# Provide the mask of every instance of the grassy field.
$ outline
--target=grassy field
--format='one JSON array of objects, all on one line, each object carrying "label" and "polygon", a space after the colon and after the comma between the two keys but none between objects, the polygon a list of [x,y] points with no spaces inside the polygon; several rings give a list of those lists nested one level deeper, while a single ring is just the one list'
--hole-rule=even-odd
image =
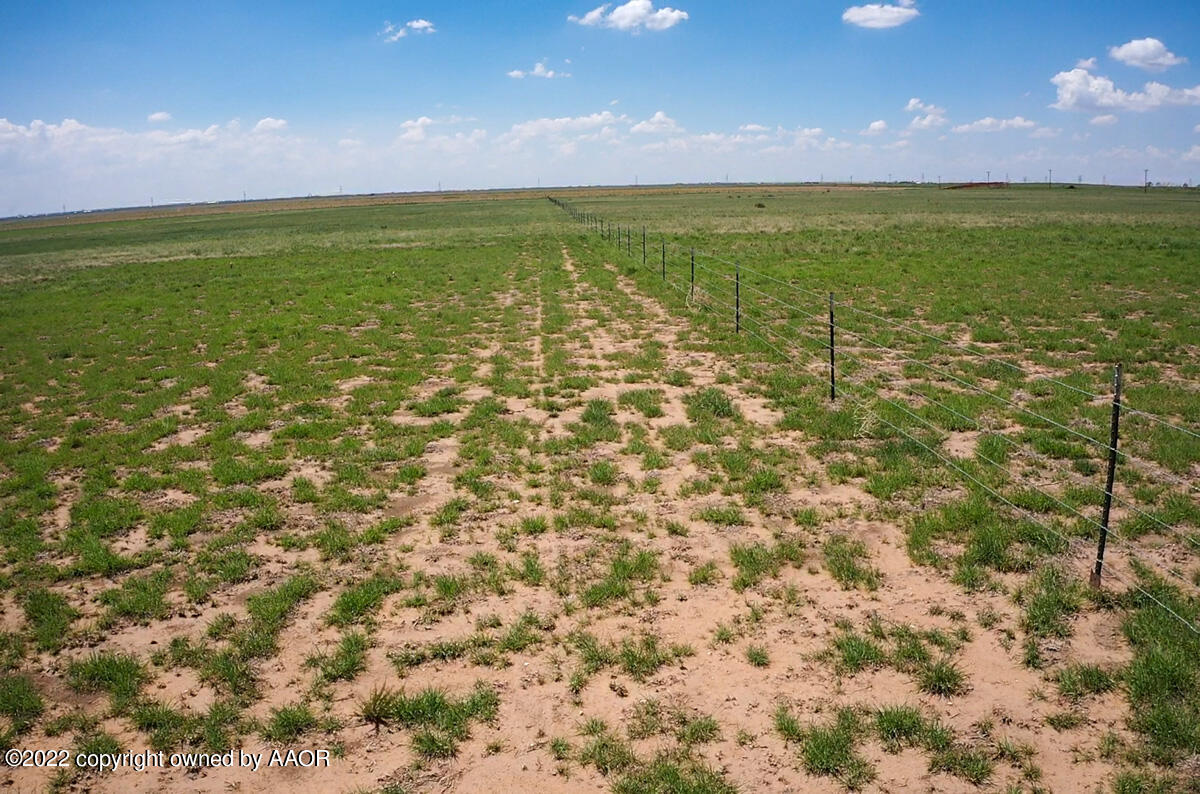
[{"label": "grassy field", "polygon": [[[329,748],[329,769],[5,770],[16,790],[222,790],[289,786],[342,791],[516,790],[649,792],[812,791],[1200,791],[1200,357],[1200,195],[1185,190],[722,188],[556,192],[576,208],[637,229],[628,255],[539,195],[466,196],[159,215],[0,225],[0,743],[26,749],[207,751]],[[1103,490],[1112,367],[1121,362],[1129,407],[1124,423],[1104,590],[1087,587]],[[837,293],[842,399],[827,401],[827,292]],[[732,266],[703,252],[740,262],[743,333],[734,333]],[[697,247],[699,297],[690,293],[689,248]]]}]

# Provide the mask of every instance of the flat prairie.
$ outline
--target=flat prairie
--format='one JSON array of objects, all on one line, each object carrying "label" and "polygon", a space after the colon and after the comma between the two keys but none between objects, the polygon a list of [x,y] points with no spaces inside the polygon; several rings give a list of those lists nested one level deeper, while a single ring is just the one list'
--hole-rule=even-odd
[{"label": "flat prairie", "polygon": [[[1018,187],[722,186],[363,197],[104,214],[0,223],[0,739],[3,749],[187,753],[329,750],[328,766],[120,768],[4,766],[0,786],[14,791],[711,792],[1200,792],[1200,196],[1194,190]],[[1101,587],[1089,586],[1107,488],[1114,366],[1122,365],[1123,407]],[[829,311],[833,306],[838,396],[829,397]]]}]

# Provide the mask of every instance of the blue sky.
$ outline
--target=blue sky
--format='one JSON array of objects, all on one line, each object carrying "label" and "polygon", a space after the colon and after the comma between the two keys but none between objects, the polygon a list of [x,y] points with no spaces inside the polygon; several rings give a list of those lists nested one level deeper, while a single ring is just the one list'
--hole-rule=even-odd
[{"label": "blue sky", "polygon": [[548,3],[96,3],[43,1],[0,5],[0,215],[169,202],[332,193],[544,185],[730,180],[894,179],[961,180],[1045,178],[1136,183],[1148,167],[1153,180],[1195,183],[1200,177],[1200,2],[1165,0],[1152,3],[911,0],[728,3],[703,0],[634,0],[602,6],[586,1]]}]

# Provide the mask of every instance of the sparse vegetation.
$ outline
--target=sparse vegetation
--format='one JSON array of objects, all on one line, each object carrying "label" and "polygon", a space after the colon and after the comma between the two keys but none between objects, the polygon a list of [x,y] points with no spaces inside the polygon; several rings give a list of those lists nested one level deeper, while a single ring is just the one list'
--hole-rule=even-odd
[{"label": "sparse vegetation", "polygon": [[[354,747],[343,732],[375,726],[379,741],[411,745],[414,761],[387,784],[406,790],[448,758],[496,764],[532,747],[568,788],[585,766],[618,792],[730,792],[753,787],[723,766],[730,746],[755,770],[789,743],[796,769],[770,769],[780,788],[803,788],[806,774],[847,789],[870,788],[878,753],[918,753],[930,774],[955,776],[963,785],[1031,790],[1070,787],[1034,748],[1097,734],[1073,750],[1118,791],[1187,791],[1189,760],[1200,754],[1200,649],[1194,636],[1200,509],[1177,486],[1200,462],[1200,448],[1135,414],[1122,434],[1111,571],[1101,592],[1088,589],[1076,539],[1092,547],[1105,457],[1075,432],[1103,440],[1106,424],[1111,363],[1124,361],[1129,405],[1191,427],[1198,419],[1191,339],[1199,281],[1186,253],[1196,240],[1192,194],[1028,191],[841,190],[724,186],[709,189],[579,194],[578,202],[620,223],[643,221],[689,248],[736,253],[744,268],[742,333],[703,296],[722,287],[701,270],[702,295],[671,289],[689,266],[667,247],[668,284],[657,270],[572,226],[541,196],[356,197],[363,205],[260,213],[252,206],[124,220],[115,216],[0,224],[0,595],[7,620],[0,636],[0,742],[20,747],[45,734],[65,747],[224,751],[261,740],[284,746]],[[792,328],[824,338],[824,320],[765,303],[752,291],[799,281],[839,293],[840,390],[830,403],[826,367],[797,366],[756,340]],[[828,696],[779,710],[774,740],[754,724],[745,699],[697,702],[683,683],[701,666],[705,676],[783,687],[752,699],[773,704],[802,669]],[[1041,685],[1015,687],[971,729],[948,727],[991,686],[970,665],[983,652]],[[88,781],[15,769],[16,789],[87,788]],[[1108,728],[1094,708],[1128,702],[1128,721]],[[539,735],[513,727],[529,714],[550,714]],[[1077,646],[1097,625],[1106,641],[1083,657]],[[903,353],[903,361],[849,334],[852,330]],[[929,424],[880,399],[859,399],[852,391],[879,392]],[[959,477],[928,450],[947,456],[973,480]],[[958,341],[947,348],[900,325]],[[979,382],[1000,401],[959,385]],[[887,691],[899,679],[914,698]]]}]

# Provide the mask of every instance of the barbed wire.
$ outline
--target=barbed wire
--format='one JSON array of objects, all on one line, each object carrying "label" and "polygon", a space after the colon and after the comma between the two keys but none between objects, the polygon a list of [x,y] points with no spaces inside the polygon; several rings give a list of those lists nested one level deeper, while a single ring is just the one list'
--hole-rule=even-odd
[{"label": "barbed wire", "polygon": [[[918,335],[952,348],[962,351],[986,361],[1001,365],[1037,382],[1047,382],[1094,400],[1108,399],[1106,395],[1087,390],[1048,375],[1030,373],[1024,368],[1004,359],[982,352],[963,344],[867,310],[846,302],[834,300],[834,305],[888,324],[907,332]],[[739,269],[744,273],[754,275],[789,289],[822,299],[828,295],[804,288],[756,269],[693,246],[684,246],[673,241],[669,242],[660,236],[661,246],[685,250]],[[1127,399],[1125,413],[1142,417],[1159,425],[1194,438],[1200,439],[1200,433],[1155,414],[1128,406]]]},{"label": "barbed wire", "polygon": [[[684,287],[665,277],[667,242],[661,237],[663,282],[684,295],[689,304],[697,291],[712,305],[725,310],[731,310],[742,320],[747,320],[759,329],[745,325],[748,334],[791,363],[800,364],[796,357],[769,340],[763,334],[773,335],[787,344],[798,345],[800,340],[791,338],[779,330],[779,325],[827,349],[829,345],[819,338],[770,314],[764,307],[755,306],[752,301],[731,304],[717,299],[713,291],[695,279],[694,272],[690,283]],[[671,243],[672,248],[688,251],[691,265],[737,292],[743,287],[775,304],[808,318],[826,321],[825,317],[807,311],[754,286],[739,276],[744,272],[814,296],[825,297],[707,252]],[[855,331],[842,324],[835,327],[875,348],[896,355],[900,361],[922,367],[1085,440],[1096,446],[1130,459],[1128,454],[1003,397],[920,360],[910,358],[900,351]],[[1013,501],[899,426],[875,412],[876,418],[916,444],[996,499],[1028,518],[1036,525],[1054,534],[1069,547],[1078,546],[1081,540],[1068,537],[1039,519],[1036,514]],[[1034,450],[1027,449],[1018,442],[986,425],[978,419],[960,412],[924,392],[915,390],[908,382],[899,381],[903,390],[1003,441],[1023,456],[1036,458],[1057,471],[1055,460]],[[1010,362],[980,353],[968,347],[841,302],[831,300],[832,304],[889,324],[990,361],[1002,364],[1030,378],[1029,373]],[[856,396],[861,406],[868,399],[878,400],[894,408],[940,435],[948,431],[843,372],[840,382],[860,391]],[[1200,634],[1199,629],[1137,583],[1129,581],[1118,575],[1110,566],[1108,574],[1150,599],[1195,633]],[[1166,529],[1176,529],[1154,515],[1091,483],[1075,481],[1080,485],[1106,495],[1144,518]],[[1071,505],[1037,487],[1024,484],[1034,492],[1048,499],[1068,514],[1092,526],[1103,529],[1103,525]],[[1113,528],[1107,528],[1110,537],[1124,548],[1128,557],[1150,572],[1157,567],[1147,563],[1130,550],[1132,540]],[[1147,412],[1127,408],[1127,412],[1195,437],[1200,435]],[[735,267],[737,277],[711,269],[695,261],[696,254]],[[1047,376],[1034,376],[1035,380],[1045,380],[1093,399],[1107,398]],[[974,456],[1011,479],[1013,474],[1004,465],[983,454],[977,449]],[[876,365],[841,348],[840,355],[856,360],[867,370],[883,373]],[[618,246],[627,254],[632,255],[631,245],[628,241]],[[1167,575],[1187,583],[1186,579],[1171,571],[1166,571]],[[643,255],[647,269],[656,270],[648,258]],[[888,384],[898,385],[893,376]],[[1176,482],[1194,488],[1191,483]],[[1183,534],[1188,541],[1197,542]],[[756,309],[762,316],[755,316]]]}]

